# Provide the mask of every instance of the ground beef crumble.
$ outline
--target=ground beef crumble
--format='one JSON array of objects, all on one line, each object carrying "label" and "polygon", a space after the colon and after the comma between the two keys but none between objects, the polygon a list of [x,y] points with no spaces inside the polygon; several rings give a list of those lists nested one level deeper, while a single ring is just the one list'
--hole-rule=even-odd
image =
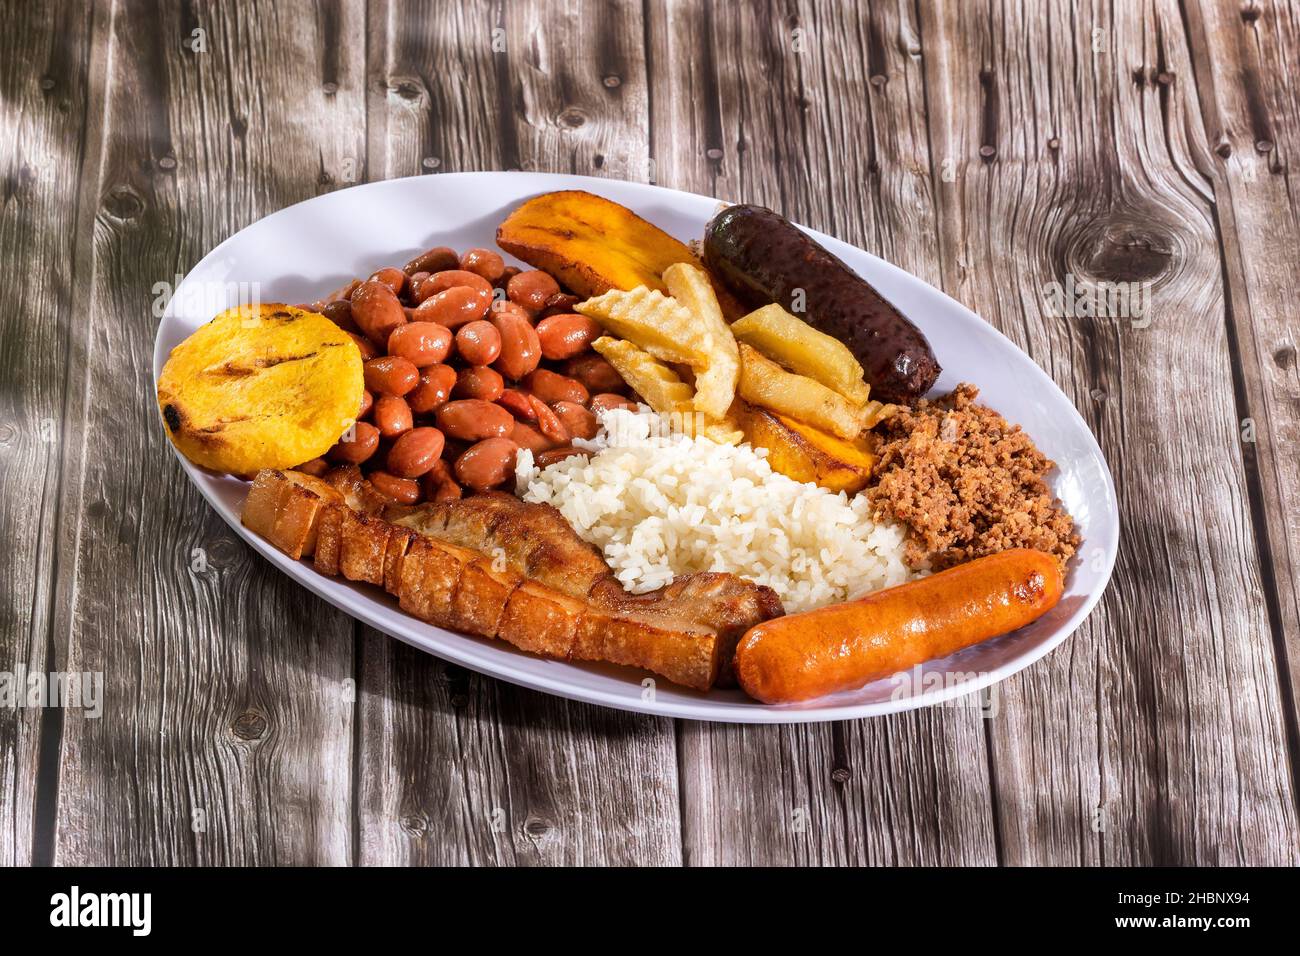
[{"label": "ground beef crumble", "polygon": [[914,408],[904,408],[878,428],[878,457],[868,493],[876,519],[891,518],[908,528],[905,561],[914,568],[943,569],[974,558],[1020,546],[1054,554],[1064,565],[1080,545],[1073,523],[1043,479],[1055,464],[1043,455],[1018,425],[1012,427],[995,411],[975,403],[978,388],[962,383],[950,394],[933,401],[921,399]]}]

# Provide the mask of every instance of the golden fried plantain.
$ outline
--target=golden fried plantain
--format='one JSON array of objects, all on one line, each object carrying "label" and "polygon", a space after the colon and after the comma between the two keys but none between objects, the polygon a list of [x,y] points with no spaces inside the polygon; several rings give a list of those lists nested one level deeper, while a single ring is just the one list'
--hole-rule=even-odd
[{"label": "golden fried plantain", "polygon": [[740,343],[741,370],[738,393],[742,399],[847,439],[856,439],[867,426],[867,410],[861,406],[856,406],[840,395],[813,379],[788,372],[747,344]]},{"label": "golden fried plantain", "polygon": [[[516,208],[498,228],[496,241],[501,248],[530,265],[549,272],[574,293],[587,299],[614,289],[629,291],[641,285],[662,292],[667,290],[661,275],[672,263],[684,262],[699,266],[700,262],[687,246],[619,204],[585,191],[570,190],[547,193],[531,199]],[[715,285],[724,312],[730,319],[742,315],[745,310],[729,291]]]},{"label": "golden fried plantain", "polygon": [[715,293],[704,270],[686,263],[677,263],[665,270],[663,278],[676,302],[694,317],[696,327],[709,339],[705,368],[696,370],[694,405],[698,411],[717,419],[725,417],[734,399],[739,376],[739,357],[736,341],[724,318]]},{"label": "golden fried plantain", "polygon": [[864,405],[870,399],[870,390],[863,378],[863,369],[848,348],[838,340],[815,329],[777,304],[772,304],[752,312],[733,323],[731,330],[736,339],[749,345],[791,371],[811,378],[837,392],[856,405]]},{"label": "golden fried plantain", "polygon": [[350,426],[361,405],[363,388],[362,359],[356,343],[334,323],[319,314],[280,304],[240,307],[221,313],[174,348],[158,379],[157,398],[167,433],[179,450],[195,464],[217,471],[247,476],[265,468],[287,468],[324,454]]},{"label": "golden fried plantain", "polygon": [[834,491],[844,491],[851,494],[861,490],[869,480],[874,460],[869,439],[845,440],[829,433],[768,410],[740,403],[743,407],[738,415],[746,440],[755,447],[768,449],[768,460],[773,470],[799,481],[810,482]]}]

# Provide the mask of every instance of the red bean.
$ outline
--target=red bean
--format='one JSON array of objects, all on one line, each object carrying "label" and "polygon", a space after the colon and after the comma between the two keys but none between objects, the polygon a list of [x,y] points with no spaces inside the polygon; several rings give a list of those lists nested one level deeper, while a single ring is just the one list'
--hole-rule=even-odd
[{"label": "red bean", "polygon": [[589,405],[590,410],[595,413],[614,408],[621,408],[636,411],[637,403],[617,393],[600,393],[593,396]]},{"label": "red bean", "polygon": [[492,285],[476,273],[454,268],[434,273],[422,282],[417,294],[417,299],[421,301],[448,289],[464,287],[474,289],[486,300],[490,303],[493,293]]},{"label": "red bean", "polygon": [[585,457],[591,455],[589,451],[565,445],[549,450],[535,456],[535,463],[538,468],[544,468],[550,465],[576,455]]},{"label": "red bean", "polygon": [[526,317],[510,312],[499,312],[492,315],[490,321],[500,335],[501,345],[500,354],[496,361],[496,367],[506,378],[518,381],[536,369],[541,359],[542,351],[537,332]]},{"label": "red bean", "polygon": [[363,369],[366,388],[376,393],[397,396],[403,396],[414,389],[419,382],[420,376],[419,370],[408,360],[399,356],[381,356],[364,363]]},{"label": "red bean", "polygon": [[465,251],[460,260],[461,269],[477,274],[490,283],[496,282],[505,272],[505,263],[500,255],[490,250],[481,248],[475,248]]},{"label": "red bean", "polygon": [[477,399],[490,402],[497,402],[504,392],[504,382],[500,374],[490,367],[474,366],[460,370],[453,393],[455,398]]},{"label": "red bean", "polygon": [[360,330],[352,316],[350,301],[343,299],[336,299],[325,303],[319,311],[342,329],[351,333],[356,333]]},{"label": "red bean", "polygon": [[367,337],[379,346],[386,344],[392,331],[408,321],[399,299],[388,286],[376,281],[368,281],[360,284],[353,293],[350,301],[352,317]]},{"label": "red bean", "polygon": [[364,422],[356,422],[326,454],[333,461],[345,464],[360,464],[370,458],[378,448],[380,436],[378,430],[371,424]]},{"label": "red bean", "polygon": [[471,322],[461,327],[456,333],[455,342],[458,353],[464,361],[472,365],[486,366],[495,361],[501,353],[502,339],[500,334],[492,323],[480,320]]},{"label": "red bean", "polygon": [[373,422],[384,439],[392,439],[411,429],[413,425],[412,410],[405,399],[391,395],[382,395],[374,404]]},{"label": "red bean", "polygon": [[501,406],[480,400],[469,399],[452,401],[441,406],[436,413],[437,426],[448,436],[457,440],[473,442],[495,437],[505,437],[511,434],[515,423],[512,415]]},{"label": "red bean", "polygon": [[601,355],[592,354],[579,356],[569,360],[564,367],[565,374],[579,381],[592,393],[602,392],[613,393],[625,391],[626,384],[616,370]]},{"label": "red bean", "polygon": [[536,331],[544,357],[550,360],[561,360],[568,359],[587,350],[591,343],[603,333],[602,327],[595,321],[578,313],[563,313],[544,319],[537,324]]},{"label": "red bean", "polygon": [[531,270],[522,272],[510,279],[507,288],[508,297],[518,304],[535,312],[545,308],[548,298],[560,292],[558,284],[550,275],[540,270]]},{"label": "red bean", "polygon": [[411,479],[420,477],[429,471],[441,456],[445,443],[443,433],[436,428],[422,426],[414,428],[398,437],[390,449],[386,458],[387,470],[396,477]]},{"label": "red bean", "polygon": [[449,366],[440,364],[428,367],[421,372],[418,384],[406,397],[408,404],[416,414],[426,414],[434,411],[447,402],[457,381],[457,371]]},{"label": "red bean", "polygon": [[570,401],[585,406],[591,397],[586,387],[576,379],[560,375],[547,369],[539,368],[528,375],[523,382],[524,388],[548,404],[560,401]]},{"label": "red bean", "polygon": [[404,266],[404,271],[409,275],[419,272],[433,273],[457,268],[458,262],[458,257],[455,251],[448,247],[442,246],[432,248],[415,257]]},{"label": "red bean", "polygon": [[447,327],[434,322],[414,321],[398,328],[390,335],[387,345],[390,354],[405,358],[418,368],[424,368],[444,361],[450,353],[453,336]]},{"label": "red bean", "polygon": [[491,300],[480,295],[478,290],[465,286],[458,286],[441,291],[423,301],[415,309],[413,314],[421,321],[432,321],[451,329],[482,319],[487,312]]},{"label": "red bean", "polygon": [[423,496],[420,483],[411,479],[401,478],[383,471],[375,470],[368,475],[368,479],[376,491],[398,504],[411,505],[418,503]]},{"label": "red bean", "polygon": [[595,415],[582,405],[571,401],[559,401],[550,406],[571,436],[587,440],[594,438],[598,429],[598,423]]},{"label": "red bean", "polygon": [[528,449],[537,455],[556,446],[556,442],[548,438],[535,428],[518,421],[514,425],[510,438],[521,447]]},{"label": "red bean", "polygon": [[556,443],[566,443],[572,440],[572,436],[553,409],[535,395],[529,395],[529,400],[537,417],[537,427],[544,436]]},{"label": "red bean", "polygon": [[536,416],[528,397],[524,392],[516,389],[504,389],[501,395],[496,399],[497,403],[508,409],[516,418],[530,422],[536,421]]},{"label": "red bean", "polygon": [[363,362],[374,358],[379,354],[373,343],[368,339],[362,335],[349,332],[349,335],[357,346],[361,354]]},{"label": "red bean", "polygon": [[378,282],[388,287],[395,295],[400,297],[407,285],[407,275],[402,270],[392,267],[386,267],[378,270],[370,276],[369,281]]},{"label": "red bean", "polygon": [[437,502],[455,500],[462,497],[462,488],[452,475],[451,470],[445,460],[440,459],[435,465],[425,476],[425,496],[430,500]]},{"label": "red bean", "polygon": [[454,467],[457,480],[477,491],[485,491],[503,484],[513,476],[518,449],[514,442],[505,438],[490,438],[474,444],[457,459]]}]

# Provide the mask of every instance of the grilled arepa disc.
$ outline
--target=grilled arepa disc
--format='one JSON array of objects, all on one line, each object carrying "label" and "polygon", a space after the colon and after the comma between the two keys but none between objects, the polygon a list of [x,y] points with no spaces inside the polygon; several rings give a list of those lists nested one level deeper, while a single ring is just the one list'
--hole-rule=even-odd
[{"label": "grilled arepa disc", "polygon": [[288,468],[324,454],[351,425],[361,405],[363,389],[362,355],[346,332],[320,314],[279,304],[240,307],[221,313],[172,350],[158,380],[158,402],[166,430],[176,447],[195,464],[217,471],[249,476],[263,468]]}]

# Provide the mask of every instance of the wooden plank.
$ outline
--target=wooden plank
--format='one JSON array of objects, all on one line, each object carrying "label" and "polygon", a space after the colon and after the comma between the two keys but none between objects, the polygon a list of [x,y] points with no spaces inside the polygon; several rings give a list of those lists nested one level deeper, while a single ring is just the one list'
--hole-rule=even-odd
[{"label": "wooden plank", "polygon": [[149,371],[157,320],[149,313],[158,282],[167,282],[233,231],[283,206],[311,196],[341,179],[346,156],[362,156],[362,67],[358,45],[347,41],[363,29],[359,7],[327,2],[266,11],[232,5],[189,7],[101,4],[96,11],[96,48],[112,66],[105,89],[98,177],[85,179],[80,197],[87,220],[81,238],[70,381],[69,477],[62,497],[60,595],[55,633],[69,669],[104,672],[105,706],[101,720],[67,715],[60,757],[55,861],[62,864],[336,864],[350,860],[353,624],[280,574],[238,542],[184,478],[159,427]]},{"label": "wooden plank", "polygon": [[74,256],[77,210],[74,201],[84,142],[90,61],[89,20],[76,4],[18,6],[0,37],[0,127],[5,133],[0,169],[0,266],[5,275],[24,278],[11,284],[12,301],[0,316],[0,424],[0,539],[6,543],[6,559],[0,569],[0,607],[6,608],[0,634],[0,781],[0,865],[30,865],[42,858],[37,829],[37,779],[42,737],[47,751],[57,747],[60,712],[53,709],[46,715],[26,697],[26,674],[40,674],[57,666],[49,644],[58,549],[54,545],[64,424],[63,412],[70,337],[71,287],[65,278]]},{"label": "wooden plank", "polygon": [[1265,585],[1274,641],[1285,678],[1293,780],[1298,771],[1297,700],[1300,696],[1300,457],[1294,452],[1300,441],[1300,342],[1294,312],[1300,293],[1296,264],[1300,251],[1300,198],[1288,180],[1289,159],[1300,151],[1300,90],[1295,81],[1295,66],[1300,55],[1300,27],[1293,4],[1189,3],[1187,21],[1197,91],[1205,123],[1208,174],[1214,184],[1225,269],[1229,327],[1241,371],[1237,386],[1243,448],[1259,539],[1265,553]]},{"label": "wooden plank", "polygon": [[[939,263],[914,10],[909,3],[855,7],[836,3],[744,5],[736,10],[661,1],[650,5],[654,165],[660,185],[763,204],[876,253],[935,283]],[[875,864],[981,864],[997,860],[979,707],[967,700],[960,706],[930,709],[880,720],[778,728],[682,723],[680,732],[685,857],[694,864],[870,863]]]},{"label": "wooden plank", "polygon": [[[576,704],[466,672],[367,630],[362,661],[358,777],[360,860],[363,864],[434,863],[493,864],[669,864],[681,862],[676,755],[672,722]],[[599,156],[645,156],[645,85],[636,7],[574,2],[502,11],[497,4],[376,5],[371,14],[370,172],[375,178],[498,167],[600,174]],[[618,75],[621,82],[609,87],[603,78]]]},{"label": "wooden plank", "polygon": [[[933,157],[955,160],[955,176],[938,190],[945,288],[1015,340],[1052,375],[1084,414],[1105,450],[1118,487],[1124,532],[1114,578],[1101,605],[1067,646],[1008,682],[1001,719],[991,722],[994,781],[1004,862],[1015,864],[1294,863],[1299,857],[1293,783],[1285,761],[1285,727],[1267,615],[1260,600],[1261,569],[1251,525],[1238,422],[1210,185],[1201,174],[1200,120],[1178,5],[1163,1],[1115,4],[1060,1],[1038,7],[993,2],[976,17],[964,3],[922,4],[922,38]],[[1043,305],[1048,282],[1082,280],[1150,283],[1150,310],[1138,319],[1053,319]]]}]

